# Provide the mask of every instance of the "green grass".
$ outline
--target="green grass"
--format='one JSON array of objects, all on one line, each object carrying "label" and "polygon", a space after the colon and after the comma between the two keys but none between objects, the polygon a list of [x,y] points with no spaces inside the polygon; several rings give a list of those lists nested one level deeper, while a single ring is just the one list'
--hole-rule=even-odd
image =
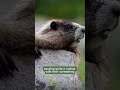
[{"label": "green grass", "polygon": [[78,69],[78,70],[80,74],[80,76],[82,80],[83,85],[85,85],[85,58],[84,57],[80,57],[80,63]]}]

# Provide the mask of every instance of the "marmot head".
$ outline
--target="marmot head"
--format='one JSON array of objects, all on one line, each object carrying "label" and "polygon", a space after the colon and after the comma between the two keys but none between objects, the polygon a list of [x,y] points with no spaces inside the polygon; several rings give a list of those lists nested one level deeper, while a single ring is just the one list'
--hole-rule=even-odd
[{"label": "marmot head", "polygon": [[86,29],[87,27],[86,36],[86,54],[87,52],[90,56],[90,53],[95,52],[96,52],[97,49],[99,49],[104,46],[108,38],[108,37],[113,30],[115,30],[115,29],[118,25],[119,21],[120,9],[120,3],[115,0],[102,0],[104,1],[100,0],[86,0],[90,3],[88,3],[89,5],[85,8],[87,8],[86,11],[87,9],[86,18]]},{"label": "marmot head", "polygon": [[36,46],[41,48],[44,49],[66,49],[70,47],[71,47],[72,44],[76,42],[77,43],[79,43],[80,39],[82,39],[84,36],[85,31],[85,27],[80,25],[76,23],[65,20],[58,20],[54,19],[56,20],[52,20],[48,22],[37,32],[36,31],[35,38],[35,42]]}]

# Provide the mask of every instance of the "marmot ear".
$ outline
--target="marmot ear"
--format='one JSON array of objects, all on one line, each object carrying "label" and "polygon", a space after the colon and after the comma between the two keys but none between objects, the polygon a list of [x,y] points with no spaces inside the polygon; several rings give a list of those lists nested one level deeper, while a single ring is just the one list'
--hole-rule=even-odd
[{"label": "marmot ear", "polygon": [[57,30],[57,23],[54,21],[52,21],[50,27],[52,28],[50,29]]}]

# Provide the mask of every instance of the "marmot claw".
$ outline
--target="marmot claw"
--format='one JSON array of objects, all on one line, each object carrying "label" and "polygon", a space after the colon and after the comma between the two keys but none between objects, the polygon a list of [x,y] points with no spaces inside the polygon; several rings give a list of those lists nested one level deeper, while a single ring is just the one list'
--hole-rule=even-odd
[{"label": "marmot claw", "polygon": [[38,47],[35,46],[35,59],[40,58],[42,54],[41,53]]}]

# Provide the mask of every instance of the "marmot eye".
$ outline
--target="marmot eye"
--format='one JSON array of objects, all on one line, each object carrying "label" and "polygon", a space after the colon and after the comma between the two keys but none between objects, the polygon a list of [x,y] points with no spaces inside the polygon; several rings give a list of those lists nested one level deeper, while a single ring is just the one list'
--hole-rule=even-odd
[{"label": "marmot eye", "polygon": [[71,29],[74,28],[70,25],[65,25],[65,29]]},{"label": "marmot eye", "polygon": [[57,30],[57,24],[54,20],[53,23],[52,21],[50,26],[52,30]]}]

